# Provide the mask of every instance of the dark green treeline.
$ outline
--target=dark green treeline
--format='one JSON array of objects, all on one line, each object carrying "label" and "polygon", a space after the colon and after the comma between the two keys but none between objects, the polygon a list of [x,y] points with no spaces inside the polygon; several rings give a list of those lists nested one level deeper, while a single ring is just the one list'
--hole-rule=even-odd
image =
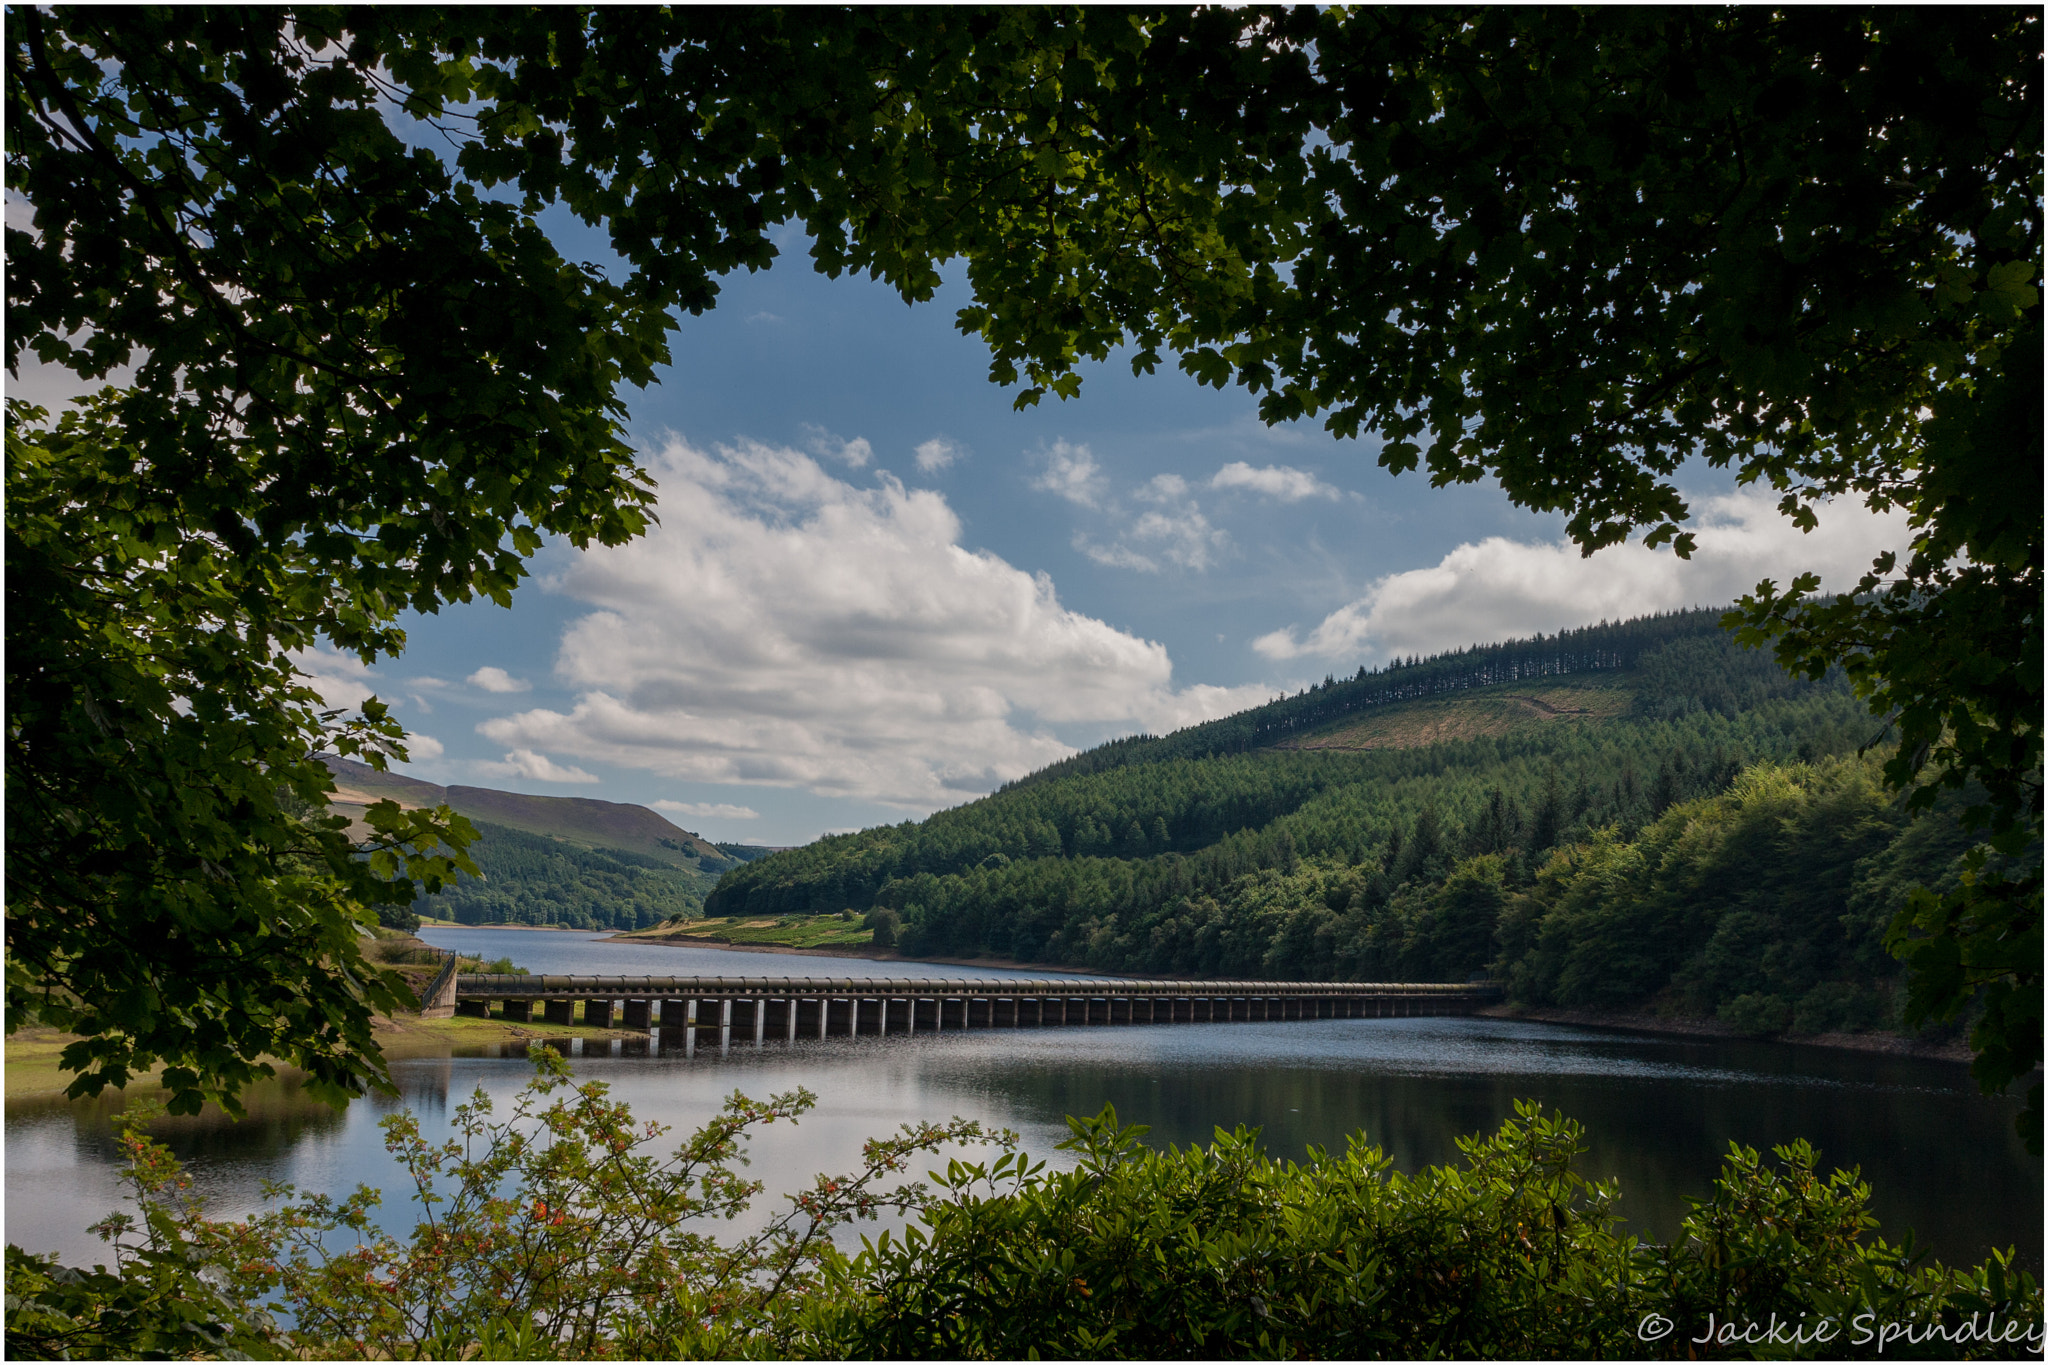
[{"label": "dark green treeline", "polygon": [[633,929],[650,927],[672,916],[697,914],[712,878],[700,871],[627,850],[586,847],[485,822],[475,822],[479,837],[470,851],[483,875],[480,879],[462,875],[438,894],[422,894],[413,904],[414,913],[452,919],[466,925],[547,924],[589,929]]},{"label": "dark green treeline", "polygon": [[[1908,886],[1942,878],[1967,841],[1945,815],[1908,823],[1858,751],[1877,727],[1839,678],[1795,680],[1719,632],[1715,613],[1695,611],[1393,666],[1168,737],[1109,744],[931,819],[822,840],[728,872],[705,904],[710,913],[753,916],[885,907],[899,912],[906,954],[983,954],[1122,972],[1314,979],[1456,980],[1498,974],[1527,1002],[1608,1009],[1656,1006],[1719,1015],[1753,1031],[1883,1026],[1894,1016],[1896,965],[1882,950],[1882,929]],[[1405,750],[1321,751],[1270,747],[1363,713],[1535,679],[1625,688],[1627,714],[1595,723],[1533,724],[1502,735]]]}]

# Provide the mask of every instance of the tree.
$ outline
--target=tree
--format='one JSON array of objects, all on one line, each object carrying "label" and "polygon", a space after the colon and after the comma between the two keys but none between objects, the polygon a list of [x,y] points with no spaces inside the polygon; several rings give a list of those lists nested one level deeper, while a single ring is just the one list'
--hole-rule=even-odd
[{"label": "tree", "polygon": [[[545,535],[613,545],[645,528],[654,492],[622,436],[620,386],[652,379],[679,311],[711,307],[720,272],[769,263],[773,225],[803,218],[823,270],[867,269],[924,298],[941,262],[1049,211],[1040,183],[1065,173],[1032,146],[1058,114],[1040,98],[1048,73],[1132,59],[1144,37],[1123,15],[563,10],[106,10],[22,7],[8,11],[6,183],[33,219],[7,228],[9,367],[29,355],[95,383],[130,365],[133,376],[60,418],[8,407],[8,1026],[39,1018],[81,1034],[63,1058],[87,1093],[162,1061],[176,1110],[233,1096],[273,1056],[303,1066],[332,1097],[384,1078],[368,1020],[404,992],[361,962],[355,928],[462,869],[470,831],[452,815],[373,807],[367,859],[323,808],[332,785],[316,755],[403,756],[402,733],[372,698],[353,721],[325,708],[298,665],[322,645],[369,663],[403,647],[398,613],[510,593]],[[538,223],[550,204],[608,226],[624,279],[563,259]]]},{"label": "tree", "polygon": [[[1494,478],[1519,505],[1567,513],[1569,534],[1587,553],[1636,535],[1690,554],[1689,509],[1674,477],[1693,458],[1778,492],[1783,513],[1808,530],[1825,499],[1851,496],[1909,513],[1915,539],[1844,598],[1815,600],[1812,576],[1760,584],[1728,621],[1800,672],[1842,667],[1898,742],[1888,779],[1924,810],[1939,786],[1971,789],[1990,861],[1955,898],[1917,900],[1894,925],[1900,952],[1916,966],[1915,1014],[1934,1018],[1985,1001],[1973,1038],[1980,1083],[1998,1091],[2039,1061],[2041,1007],[2041,16],[2036,10],[1359,9],[1274,18],[1247,43],[1294,59],[1209,61],[1200,23],[1154,25],[1137,83],[1080,95],[1095,141],[1113,188],[1032,230],[1033,256],[1058,272],[1035,285],[1039,307],[963,313],[993,346],[997,379],[1025,378],[1020,403],[1074,390],[1077,362],[1128,345],[1140,370],[1170,349],[1198,380],[1255,390],[1268,422],[1320,414],[1338,437],[1377,433],[1384,468],[1426,470],[1436,486]],[[1134,199],[1160,227],[1142,243],[1156,269],[1102,266],[1085,248]],[[2039,1088],[2023,1121],[2039,1143]]]},{"label": "tree", "polygon": [[[1994,861],[1952,907],[1921,907],[1900,930],[1936,1014],[1990,991],[1977,1039],[1987,1086],[2039,1057],[2040,878],[2026,857],[2041,821],[2039,386],[2040,14],[2002,10],[584,10],[96,10],[10,10],[8,188],[34,209],[33,230],[9,228],[9,346],[95,379],[138,365],[91,439],[121,450],[164,554],[201,544],[279,565],[310,612],[269,658],[318,636],[367,660],[401,646],[396,610],[509,593],[543,534],[611,544],[643,528],[652,493],[620,435],[618,385],[652,378],[679,312],[711,307],[720,273],[771,261],[770,227],[800,220],[821,271],[865,271],[917,302],[962,258],[975,301],[958,316],[1023,404],[1078,389],[1080,364],[1121,352],[1141,372],[1171,353],[1203,383],[1247,385],[1270,422],[1321,414],[1338,437],[1378,433],[1381,464],[1444,484],[1494,478],[1520,504],[1560,512],[1587,552],[1634,535],[1690,552],[1678,470],[1694,457],[1771,488],[1802,527],[1836,495],[1909,511],[1919,539],[1850,600],[1816,603],[1805,578],[1742,603],[1747,630],[1808,670],[1842,664],[1903,740],[1893,781],[1977,786]],[[14,815],[16,783],[76,792],[101,830],[66,865],[129,846],[122,821],[54,742],[23,748],[10,700],[9,833],[19,846],[61,846],[60,801]],[[83,952],[123,917],[9,862],[10,973],[17,918],[77,929],[62,951]],[[561,259],[538,222],[551,205],[608,228],[620,277]],[[42,705],[67,734],[91,727],[83,683],[63,682]],[[227,717],[267,711],[288,667],[255,691],[220,691]],[[284,760],[211,747],[193,769]],[[42,607],[15,596],[9,626],[33,635]],[[253,575],[236,583],[237,602],[279,590]]]}]

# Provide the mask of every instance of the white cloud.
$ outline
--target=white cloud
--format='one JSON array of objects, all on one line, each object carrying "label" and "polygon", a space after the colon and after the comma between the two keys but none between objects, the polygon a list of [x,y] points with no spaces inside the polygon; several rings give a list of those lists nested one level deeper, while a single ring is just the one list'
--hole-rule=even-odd
[{"label": "white cloud", "polygon": [[600,778],[578,767],[559,765],[546,756],[528,748],[517,748],[506,754],[503,762],[478,761],[472,765],[480,774],[495,777],[507,777],[568,784],[595,784]]},{"label": "white cloud", "polygon": [[651,806],[657,810],[672,812],[695,818],[745,820],[759,818],[759,812],[750,807],[725,803],[682,802],[664,799],[652,802]]},{"label": "white cloud", "polygon": [[831,476],[803,453],[748,443],[709,454],[675,442],[649,461],[662,486],[661,524],[637,542],[580,553],[552,586],[597,608],[564,631],[556,674],[580,693],[570,711],[538,709],[485,721],[479,731],[507,747],[547,750],[692,781],[789,786],[925,810],[953,803],[1073,752],[1054,727],[1164,729],[1227,713],[1270,696],[1268,688],[1174,690],[1167,650],[1062,606],[1051,581],[959,544],[960,523],[943,496],[884,477],[862,490]]},{"label": "white cloud", "polygon": [[1130,569],[1141,572],[1157,573],[1160,566],[1156,561],[1121,544],[1098,545],[1083,533],[1076,533],[1071,542],[1074,548],[1095,562],[1110,567]]},{"label": "white cloud", "polygon": [[1210,480],[1210,488],[1217,490],[1246,490],[1285,502],[1296,502],[1312,498],[1335,500],[1343,498],[1341,491],[1306,472],[1287,466],[1254,467],[1247,462],[1237,461],[1224,465]]},{"label": "white cloud", "polygon": [[[1131,521],[1116,544],[1098,545],[1081,533],[1074,538],[1074,546],[1099,564],[1157,573],[1162,561],[1196,572],[1213,567],[1227,553],[1230,543],[1227,533],[1211,525],[1190,496],[1186,480],[1171,473],[1158,475],[1134,492],[1137,499],[1154,506]],[[1136,549],[1127,541],[1141,542],[1147,549]]]},{"label": "white cloud", "polygon": [[806,423],[800,427],[806,436],[806,446],[814,455],[839,461],[854,469],[864,468],[873,458],[872,445],[864,438],[844,439],[818,426]]},{"label": "white cloud", "polygon": [[408,762],[415,763],[429,762],[441,758],[445,752],[444,744],[432,737],[416,731],[408,731],[405,742],[408,753]]},{"label": "white cloud", "polygon": [[1190,502],[1177,508],[1144,513],[1131,526],[1129,534],[1137,540],[1159,543],[1164,558],[1180,567],[1196,571],[1206,570],[1218,562],[1230,544],[1227,533],[1211,526],[1195,505]]},{"label": "white cloud", "polygon": [[1058,439],[1047,453],[1046,471],[1031,485],[1037,489],[1053,493],[1079,506],[1098,508],[1107,490],[1107,482],[1087,445],[1074,445]]},{"label": "white cloud", "polygon": [[307,683],[319,693],[328,709],[355,710],[378,691],[374,681],[381,676],[354,655],[322,648],[292,651],[287,657]]},{"label": "white cloud", "polygon": [[530,690],[531,685],[527,680],[514,678],[504,670],[495,666],[487,666],[477,669],[464,680],[469,684],[495,694],[507,694],[524,692]]},{"label": "white cloud", "polygon": [[935,437],[916,446],[914,450],[915,461],[919,470],[929,474],[950,466],[966,454],[963,447],[946,437]]},{"label": "white cloud", "polygon": [[1698,545],[1690,561],[1634,543],[1609,548],[1585,559],[1570,543],[1530,544],[1496,537],[1459,546],[1436,565],[1380,578],[1362,597],[1330,614],[1303,639],[1290,627],[1254,640],[1255,650],[1271,659],[1423,654],[1666,610],[1727,604],[1767,576],[1784,583],[1800,571],[1818,572],[1831,590],[1851,587],[1879,551],[1904,548],[1910,537],[1903,512],[1874,513],[1856,502],[1838,501],[1822,509],[1818,530],[1805,535],[1778,512],[1772,495],[1744,491],[1702,501],[1694,524]]}]

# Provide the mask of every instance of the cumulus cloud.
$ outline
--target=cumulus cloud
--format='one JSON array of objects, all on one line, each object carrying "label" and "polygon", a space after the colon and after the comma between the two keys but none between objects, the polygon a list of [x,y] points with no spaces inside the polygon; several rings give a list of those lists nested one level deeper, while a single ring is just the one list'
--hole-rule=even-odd
[{"label": "cumulus cloud", "polygon": [[654,809],[676,813],[695,818],[745,820],[758,818],[759,812],[747,806],[723,803],[682,802],[663,799],[650,803]]},{"label": "cumulus cloud", "polygon": [[443,757],[445,750],[443,743],[432,737],[416,731],[408,731],[405,742],[408,753],[408,762],[415,763],[429,762]]},{"label": "cumulus cloud", "polygon": [[531,685],[528,681],[511,677],[505,670],[494,666],[484,666],[470,674],[465,680],[468,684],[494,694],[509,694],[529,691]]},{"label": "cumulus cloud", "polygon": [[567,784],[595,784],[601,779],[579,767],[559,765],[545,755],[528,748],[517,748],[506,754],[502,762],[479,761],[472,765],[485,776],[517,778]]},{"label": "cumulus cloud", "polygon": [[1137,496],[1154,507],[1134,520],[1127,533],[1135,541],[1158,545],[1160,555],[1169,562],[1186,569],[1200,571],[1215,565],[1230,547],[1228,534],[1210,524],[1188,492],[1186,481],[1176,475],[1162,473],[1139,490]]},{"label": "cumulus cloud", "polygon": [[1727,604],[1767,576],[1782,582],[1803,571],[1818,572],[1829,589],[1849,588],[1882,550],[1904,548],[1910,537],[1903,512],[1874,513],[1856,502],[1838,501],[1822,509],[1818,530],[1805,535],[1778,512],[1772,495],[1747,490],[1702,501],[1695,521],[1697,547],[1690,561],[1634,543],[1608,548],[1586,559],[1569,543],[1532,544],[1495,537],[1459,546],[1434,566],[1382,577],[1358,600],[1337,609],[1302,638],[1291,627],[1255,639],[1253,648],[1270,659],[1422,654],[1665,610]]},{"label": "cumulus cloud", "polygon": [[935,437],[914,447],[915,462],[919,470],[929,474],[948,467],[964,456],[965,449],[947,437]]},{"label": "cumulus cloud", "polygon": [[[1176,474],[1160,474],[1136,490],[1133,497],[1151,507],[1128,521],[1114,542],[1103,544],[1081,531],[1072,538],[1074,547],[1099,564],[1145,572],[1159,572],[1163,562],[1196,572],[1215,566],[1230,548],[1229,534],[1211,525],[1189,493],[1187,482]],[[1124,510],[1113,505],[1108,510],[1121,519]]]},{"label": "cumulus cloud", "polygon": [[1180,567],[1197,571],[1204,570],[1216,564],[1230,543],[1227,533],[1211,526],[1198,509],[1191,503],[1181,508],[1145,512],[1132,525],[1128,534],[1137,541],[1157,543],[1164,558]]},{"label": "cumulus cloud", "polygon": [[864,438],[844,439],[818,426],[806,423],[800,427],[805,434],[807,450],[818,457],[836,460],[854,469],[864,468],[871,460],[873,455],[871,444]]},{"label": "cumulus cloud", "polygon": [[[320,695],[327,708],[345,712],[358,710],[366,700],[377,693],[381,675],[353,655],[328,649],[315,648],[292,652],[288,657],[303,677]],[[405,741],[409,763],[428,763],[443,757],[445,747],[434,737],[415,731],[408,731]],[[431,709],[423,698],[413,694],[410,700],[419,711],[429,713]]]},{"label": "cumulus cloud", "polygon": [[675,442],[648,460],[663,489],[660,525],[632,544],[581,552],[553,586],[597,608],[564,631],[555,671],[578,695],[571,710],[536,709],[484,722],[478,730],[505,746],[570,755],[692,781],[779,785],[927,810],[959,801],[1073,752],[1058,727],[1163,729],[1230,712],[1267,697],[1267,688],[1174,690],[1167,650],[1062,606],[1051,580],[960,545],[960,522],[942,495],[880,476],[872,488],[853,488],[800,452],[748,443],[707,453]]},{"label": "cumulus cloud", "polygon": [[1099,508],[1107,492],[1108,483],[1088,446],[1071,444],[1058,439],[1047,452],[1045,472],[1031,485],[1040,490],[1050,492],[1080,506],[1091,508]]},{"label": "cumulus cloud", "polygon": [[377,692],[376,681],[380,675],[354,655],[321,648],[292,651],[287,657],[307,683],[319,693],[328,708],[340,710],[355,710]]},{"label": "cumulus cloud", "polygon": [[1209,481],[1213,490],[1245,490],[1284,502],[1297,502],[1312,498],[1335,500],[1343,498],[1341,491],[1306,472],[1287,466],[1271,466],[1256,468],[1242,460],[1224,465]]}]

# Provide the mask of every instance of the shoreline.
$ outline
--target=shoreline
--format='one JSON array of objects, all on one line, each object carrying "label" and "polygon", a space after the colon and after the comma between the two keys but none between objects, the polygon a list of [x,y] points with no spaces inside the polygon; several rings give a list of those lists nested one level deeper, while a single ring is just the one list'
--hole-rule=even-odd
[{"label": "shoreline", "polygon": [[[431,1019],[407,1015],[376,1017],[372,1033],[388,1061],[455,1055],[456,1050],[523,1042],[564,1041],[576,1038],[597,1041],[645,1037],[635,1031],[532,1021],[525,1024],[466,1017]],[[75,1074],[58,1069],[57,1055],[75,1037],[57,1030],[31,1026],[5,1040],[5,1103],[60,1100]],[[145,1095],[159,1091],[160,1066],[132,1076],[126,1087],[108,1087],[103,1096],[119,1097],[131,1091]],[[275,1071],[274,1082],[290,1084],[303,1080],[304,1072],[288,1063],[266,1058]]]},{"label": "shoreline", "polygon": [[449,928],[454,929],[475,929],[508,930],[527,932],[566,933],[588,934],[593,933],[619,933],[615,930],[588,930],[562,925],[495,924],[487,925],[467,925],[452,921],[430,920],[422,917],[420,927],[427,929]]},{"label": "shoreline", "polygon": [[1717,1020],[1514,1005],[1503,1003],[1473,1011],[1475,1017],[1592,1028],[1729,1042],[1761,1042],[1887,1055],[1968,1065],[1974,1059],[1966,1042],[1957,1038],[1943,1042],[1922,1041],[1893,1033],[1861,1033],[1831,1032],[1807,1035],[1747,1035]]}]

